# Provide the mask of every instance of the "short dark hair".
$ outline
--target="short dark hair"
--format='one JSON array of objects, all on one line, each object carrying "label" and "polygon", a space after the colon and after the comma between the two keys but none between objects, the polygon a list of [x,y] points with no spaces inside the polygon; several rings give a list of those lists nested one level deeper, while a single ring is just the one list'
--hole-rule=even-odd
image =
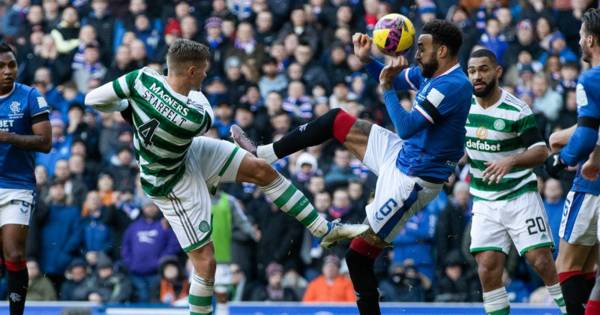
[{"label": "short dark hair", "polygon": [[433,38],[433,42],[443,45],[447,47],[451,56],[456,56],[462,44],[462,34],[458,27],[450,22],[443,20],[436,19],[432,21],[425,24],[422,31],[422,34],[430,34]]},{"label": "short dark hair", "polygon": [[0,53],[4,53],[11,52],[16,59],[16,54],[15,52],[9,44],[5,42],[0,42]]},{"label": "short dark hair", "polygon": [[489,59],[494,65],[498,65],[497,58],[494,52],[486,48],[482,48],[474,51],[471,53],[470,58],[479,58],[484,57]]},{"label": "short dark hair", "polygon": [[586,11],[582,18],[582,22],[584,26],[584,31],[588,34],[595,36],[596,40],[600,41],[600,9],[593,8]]},{"label": "short dark hair", "polygon": [[167,58],[167,62],[182,63],[200,61],[210,61],[210,55],[209,48],[205,45],[191,40],[185,39],[176,39],[168,49]]}]

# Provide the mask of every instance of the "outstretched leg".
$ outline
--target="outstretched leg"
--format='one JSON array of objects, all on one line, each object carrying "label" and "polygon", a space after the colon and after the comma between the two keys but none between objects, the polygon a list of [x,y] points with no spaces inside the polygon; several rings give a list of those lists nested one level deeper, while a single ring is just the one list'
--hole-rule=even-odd
[{"label": "outstretched leg", "polygon": [[279,140],[273,143],[256,147],[246,136],[240,128],[236,126],[232,127],[231,131],[234,141],[246,150],[265,160],[270,163],[272,163],[281,158],[311,146],[318,145],[328,140],[333,139],[342,144],[358,158],[362,161],[364,157],[367,146],[368,139],[372,123],[357,118],[338,108],[339,109],[333,109],[320,117],[293,130],[289,133]]},{"label": "outstretched leg", "polygon": [[250,154],[246,154],[241,163],[238,170],[236,181],[241,182],[248,182],[257,184],[269,199],[284,212],[293,217],[307,228],[316,237],[323,238],[321,245],[327,247],[333,245],[337,240],[354,238],[367,230],[369,226],[362,224],[340,224],[336,222],[330,222],[318,214],[313,206],[304,195],[301,191],[296,188],[292,183],[276,171],[264,160],[254,157]]},{"label": "outstretched leg", "polygon": [[8,281],[8,296],[10,307],[10,315],[23,315],[28,286],[28,273],[26,268],[25,251],[25,246],[28,228],[26,225],[14,224],[7,224],[2,227],[3,251]]}]

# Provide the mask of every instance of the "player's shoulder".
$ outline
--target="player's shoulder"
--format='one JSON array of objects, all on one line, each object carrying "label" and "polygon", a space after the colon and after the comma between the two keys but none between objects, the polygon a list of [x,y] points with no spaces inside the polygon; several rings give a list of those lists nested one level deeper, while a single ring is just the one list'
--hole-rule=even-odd
[{"label": "player's shoulder", "polygon": [[532,112],[531,108],[523,101],[511,93],[503,89],[503,98],[501,104],[497,107],[500,109],[511,111],[519,112],[523,114],[531,114]]},{"label": "player's shoulder", "polygon": [[207,98],[203,93],[203,92],[197,90],[193,90],[189,92],[188,96],[188,100],[194,103],[198,103],[202,105],[209,105],[209,102]]},{"label": "player's shoulder", "polygon": [[584,72],[579,76],[578,81],[577,87],[581,89],[585,89],[586,93],[600,93],[600,67],[594,67]]},{"label": "player's shoulder", "polygon": [[472,90],[471,84],[467,77],[458,64],[457,67],[452,69],[448,72],[439,76],[436,80],[432,80],[436,88],[444,90],[447,93],[467,94],[469,95],[471,94],[465,92],[471,92]]},{"label": "player's shoulder", "polygon": [[17,93],[21,95],[28,95],[31,93],[36,93],[37,91],[38,90],[31,86],[30,86],[20,83],[15,83],[15,93]]}]

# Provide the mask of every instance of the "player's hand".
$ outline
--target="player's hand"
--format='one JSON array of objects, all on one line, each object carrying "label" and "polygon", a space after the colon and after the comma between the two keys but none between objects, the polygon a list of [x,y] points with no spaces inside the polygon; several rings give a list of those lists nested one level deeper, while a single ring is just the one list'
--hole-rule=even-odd
[{"label": "player's hand", "polygon": [[379,80],[381,86],[384,91],[392,88],[392,84],[395,78],[403,69],[407,67],[408,63],[405,57],[401,56],[398,56],[391,59],[390,63],[387,64],[383,69],[380,74]]},{"label": "player's hand", "polygon": [[568,166],[561,160],[559,153],[561,152],[557,152],[550,155],[545,162],[545,167],[547,172],[551,177],[555,178],[559,178],[560,172],[566,168]]},{"label": "player's hand", "polygon": [[498,161],[490,162],[486,162],[485,165],[487,166],[483,173],[483,181],[489,184],[498,184],[502,179],[514,166],[514,157],[508,157]]},{"label": "player's hand", "polygon": [[586,180],[588,180],[593,181],[598,179],[598,175],[600,172],[600,163],[591,159],[588,159],[583,165],[581,171],[581,173]]},{"label": "player's hand", "polygon": [[4,143],[8,142],[8,139],[10,135],[10,133],[5,131],[0,131],[0,143]]},{"label": "player's hand", "polygon": [[372,39],[367,35],[363,33],[355,33],[352,38],[354,49],[354,53],[364,65],[370,62],[370,55],[372,43]]}]

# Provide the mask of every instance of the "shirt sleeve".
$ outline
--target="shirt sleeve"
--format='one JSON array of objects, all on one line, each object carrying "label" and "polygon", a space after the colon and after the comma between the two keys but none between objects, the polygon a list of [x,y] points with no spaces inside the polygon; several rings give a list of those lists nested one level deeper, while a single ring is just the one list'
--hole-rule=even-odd
[{"label": "shirt sleeve", "polygon": [[524,146],[528,148],[539,145],[546,145],[537,127],[537,122],[534,115],[530,109],[526,108],[522,113],[521,111],[521,116],[516,123],[516,132],[521,140]]},{"label": "shirt sleeve", "polygon": [[457,86],[443,82],[436,82],[421,100],[417,96],[417,103],[415,106],[415,110],[419,112],[424,118],[432,124],[438,123],[449,113],[456,107],[457,102],[456,97],[453,97],[453,93],[456,93]]},{"label": "shirt sleeve", "polygon": [[122,111],[126,109],[129,105],[126,98],[130,97],[131,93],[135,84],[135,82],[140,70],[136,70],[122,76],[115,80],[107,83],[89,92],[85,98],[85,104],[91,106],[97,110],[104,112]]},{"label": "shirt sleeve", "polygon": [[30,117],[32,118],[45,115],[49,113],[49,107],[45,99],[36,89],[32,89],[32,90],[29,94],[29,101],[28,99]]}]

